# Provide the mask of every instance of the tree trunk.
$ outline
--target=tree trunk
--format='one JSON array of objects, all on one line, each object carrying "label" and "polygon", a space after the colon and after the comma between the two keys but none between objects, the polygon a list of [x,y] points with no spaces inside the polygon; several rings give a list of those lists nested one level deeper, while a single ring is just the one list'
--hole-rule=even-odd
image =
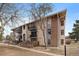
[{"label": "tree trunk", "polygon": [[45,34],[44,30],[42,30],[44,41],[45,45],[45,49],[47,49],[47,46],[45,38]]}]

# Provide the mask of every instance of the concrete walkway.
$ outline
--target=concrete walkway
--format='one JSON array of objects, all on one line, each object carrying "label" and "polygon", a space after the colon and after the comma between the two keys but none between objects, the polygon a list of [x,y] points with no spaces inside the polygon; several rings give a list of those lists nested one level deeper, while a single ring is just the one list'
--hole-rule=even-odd
[{"label": "concrete walkway", "polygon": [[40,55],[40,53],[43,54],[51,56],[60,56],[62,55],[52,54],[54,53],[45,52],[37,50],[30,48],[26,48],[15,45],[8,44],[0,43],[0,45],[5,46],[9,46],[19,48],[25,50],[27,50],[31,52],[39,53]]}]

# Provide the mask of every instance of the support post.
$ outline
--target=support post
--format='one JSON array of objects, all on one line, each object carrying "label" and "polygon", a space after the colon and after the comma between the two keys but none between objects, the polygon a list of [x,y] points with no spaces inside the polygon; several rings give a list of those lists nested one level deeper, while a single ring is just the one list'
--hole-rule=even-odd
[{"label": "support post", "polygon": [[64,56],[68,55],[66,53],[66,45],[64,45]]}]

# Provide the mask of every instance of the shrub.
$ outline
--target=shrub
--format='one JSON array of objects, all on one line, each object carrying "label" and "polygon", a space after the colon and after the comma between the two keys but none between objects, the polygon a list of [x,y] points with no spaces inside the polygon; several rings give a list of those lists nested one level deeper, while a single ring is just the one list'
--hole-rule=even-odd
[{"label": "shrub", "polygon": [[66,40],[66,44],[70,44],[71,42],[71,40]]},{"label": "shrub", "polygon": [[18,44],[19,45],[23,47],[27,47],[30,48],[35,47],[39,45],[39,42],[37,41],[32,41],[32,42],[28,40],[26,41],[24,41]]},{"label": "shrub", "polygon": [[1,32],[0,35],[0,41],[2,41],[3,36]]},{"label": "shrub", "polygon": [[39,42],[37,41],[33,41],[33,46],[36,47],[34,46],[39,46]]},{"label": "shrub", "polygon": [[11,44],[16,45],[20,42],[16,40],[13,40],[12,39]]},{"label": "shrub", "polygon": [[30,42],[32,41],[30,41],[26,40],[28,41],[24,41],[18,44],[23,47],[28,47],[29,48],[33,47],[32,43]]}]

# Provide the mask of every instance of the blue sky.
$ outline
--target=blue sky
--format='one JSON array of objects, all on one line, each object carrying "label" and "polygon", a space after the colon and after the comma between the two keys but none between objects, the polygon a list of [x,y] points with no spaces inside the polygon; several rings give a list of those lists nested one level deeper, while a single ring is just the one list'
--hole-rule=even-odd
[{"label": "blue sky", "polygon": [[[71,32],[73,27],[73,24],[76,22],[74,21],[78,19],[79,21],[79,4],[75,3],[68,3],[70,4],[66,3],[54,3],[54,8],[53,12],[56,11],[60,11],[64,9],[67,9],[66,21],[65,28],[65,35],[67,36],[69,31],[70,32]],[[29,7],[24,4],[17,4],[17,8],[23,7],[22,8],[22,9],[25,8]],[[6,30],[4,32],[5,35],[9,34],[11,31],[10,29],[12,28],[6,27]],[[20,6],[23,5],[24,5],[24,7]]]},{"label": "blue sky", "polygon": [[68,32],[71,32],[73,27],[73,25],[75,22],[75,20],[79,20],[79,4],[75,3],[77,4],[73,3],[75,4],[69,3],[71,4],[66,4],[62,3],[64,4],[54,4],[56,9],[56,10],[60,10],[61,8],[61,10],[65,8],[67,9],[66,21],[65,28],[65,35],[68,35]]}]

